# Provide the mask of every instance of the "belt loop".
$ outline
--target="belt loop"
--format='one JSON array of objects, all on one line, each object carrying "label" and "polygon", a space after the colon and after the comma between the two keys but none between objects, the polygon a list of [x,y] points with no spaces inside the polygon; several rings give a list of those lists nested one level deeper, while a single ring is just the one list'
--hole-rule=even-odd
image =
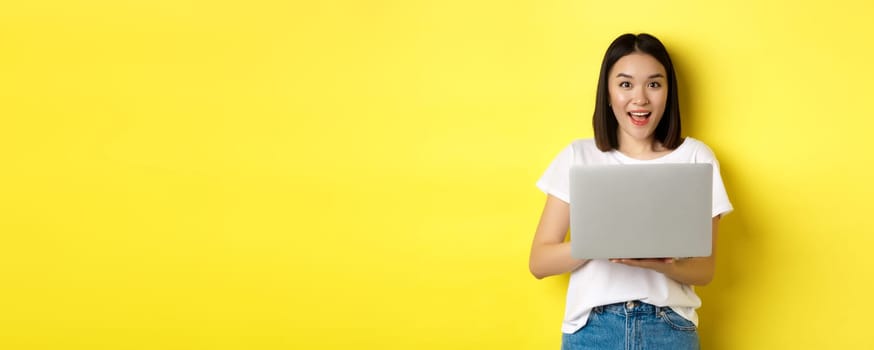
[{"label": "belt loop", "polygon": [[661,307],[659,306],[655,306],[655,314],[656,316],[660,316],[661,312]]}]

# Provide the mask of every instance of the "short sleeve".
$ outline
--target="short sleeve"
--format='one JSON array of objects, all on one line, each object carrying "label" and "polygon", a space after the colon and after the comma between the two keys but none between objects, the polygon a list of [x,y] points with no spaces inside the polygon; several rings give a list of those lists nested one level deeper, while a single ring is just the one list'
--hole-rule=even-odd
[{"label": "short sleeve", "polygon": [[537,181],[536,186],[545,193],[569,203],[570,199],[570,191],[569,176],[570,168],[572,164],[574,155],[573,146],[569,145],[559,153],[547,168],[541,178]]},{"label": "short sleeve", "polygon": [[719,163],[714,157],[712,164],[713,164],[713,194],[712,217],[720,216],[720,215],[724,216],[733,211],[733,207],[727,195],[721,175]]},{"label": "short sleeve", "polygon": [[713,165],[712,214],[713,217],[726,215],[733,211],[733,207],[728,197],[721,175],[720,167],[719,163],[711,149],[702,143],[703,148],[698,152],[697,161],[709,163]]}]

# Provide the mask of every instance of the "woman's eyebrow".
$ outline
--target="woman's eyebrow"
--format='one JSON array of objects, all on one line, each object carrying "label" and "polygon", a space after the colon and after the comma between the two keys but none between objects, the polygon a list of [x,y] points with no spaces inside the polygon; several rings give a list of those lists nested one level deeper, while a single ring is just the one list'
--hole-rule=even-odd
[{"label": "woman's eyebrow", "polygon": [[[657,74],[650,75],[648,78],[649,79],[658,78],[662,78],[666,77],[664,75],[660,73],[655,73]],[[634,78],[630,75],[625,73],[618,73],[616,76],[616,77],[621,78]]]}]

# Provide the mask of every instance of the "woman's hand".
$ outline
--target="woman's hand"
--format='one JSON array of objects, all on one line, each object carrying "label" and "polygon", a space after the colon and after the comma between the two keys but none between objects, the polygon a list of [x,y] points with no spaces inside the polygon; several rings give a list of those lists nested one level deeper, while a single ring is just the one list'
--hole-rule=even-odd
[{"label": "woman's hand", "polygon": [[644,259],[610,259],[611,262],[623,264],[636,267],[645,268],[660,272],[667,275],[671,269],[675,267],[675,262],[679,259],[671,258],[646,258]]},{"label": "woman's hand", "polygon": [[570,243],[565,241],[569,227],[569,204],[549,194],[532,244],[529,262],[529,269],[534,276],[539,279],[549,276],[561,274],[574,270],[585,264],[588,260],[573,258],[570,253]]},{"label": "woman's hand", "polygon": [[715,266],[716,246],[718,234],[718,225],[720,216],[712,218],[712,255],[707,257],[698,257],[678,259],[674,258],[622,259],[610,259],[611,262],[649,269],[659,272],[674,280],[684,284],[701,286],[706,285],[711,282],[715,271]]}]

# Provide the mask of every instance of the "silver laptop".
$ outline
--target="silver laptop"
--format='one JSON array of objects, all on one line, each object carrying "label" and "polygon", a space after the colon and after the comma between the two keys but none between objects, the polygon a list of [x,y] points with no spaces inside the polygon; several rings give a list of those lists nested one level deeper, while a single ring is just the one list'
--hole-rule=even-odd
[{"label": "silver laptop", "polygon": [[575,166],[570,170],[570,205],[571,255],[576,258],[598,259],[609,258],[676,258],[710,256],[712,248],[712,164],[644,164],[632,165]]}]

